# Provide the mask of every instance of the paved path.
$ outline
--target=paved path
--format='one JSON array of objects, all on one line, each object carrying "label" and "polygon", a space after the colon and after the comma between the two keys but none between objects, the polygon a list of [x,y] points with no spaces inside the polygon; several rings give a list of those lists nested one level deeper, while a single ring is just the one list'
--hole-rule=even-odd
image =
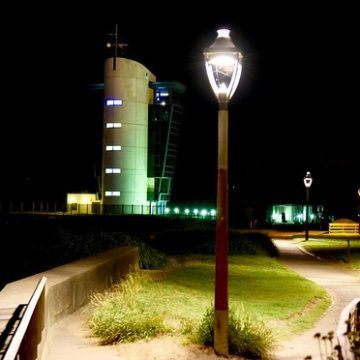
[{"label": "paved path", "polygon": [[99,346],[94,339],[90,337],[89,332],[85,324],[84,307],[75,312],[62,318],[48,329],[47,337],[43,355],[43,359],[50,360],[119,360],[119,347],[115,345]]},{"label": "paved path", "polygon": [[313,359],[320,359],[318,344],[316,339],[314,339],[314,334],[318,332],[325,335],[330,331],[335,331],[337,326],[341,311],[347,305],[355,298],[360,297],[360,272],[350,270],[336,263],[330,263],[306,253],[298,246],[291,241],[279,239],[273,239],[280,251],[280,256],[279,261],[289,268],[323,287],[328,291],[332,298],[332,304],[330,308],[318,322],[315,327],[290,341],[283,344],[276,355],[276,359],[281,360],[302,360],[306,355],[311,355]]}]

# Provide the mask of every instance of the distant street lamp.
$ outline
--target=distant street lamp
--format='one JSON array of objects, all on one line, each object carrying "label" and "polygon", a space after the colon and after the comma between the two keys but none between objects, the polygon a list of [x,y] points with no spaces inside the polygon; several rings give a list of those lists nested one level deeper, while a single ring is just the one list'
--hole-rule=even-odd
[{"label": "distant street lamp", "polygon": [[305,218],[305,241],[307,241],[309,237],[308,223],[309,207],[309,193],[311,185],[312,185],[313,179],[310,172],[308,171],[305,176],[304,179],[304,183],[306,190],[306,199]]},{"label": "distant street lamp", "polygon": [[242,56],[238,48],[235,46],[230,37],[230,30],[226,29],[220,29],[216,39],[212,45],[204,51],[205,64],[208,78],[219,105],[218,112],[218,164],[217,187],[217,211],[216,234],[216,259],[215,282],[215,313],[214,336],[214,349],[217,354],[228,357],[228,104],[238,85],[240,79],[242,68]]}]

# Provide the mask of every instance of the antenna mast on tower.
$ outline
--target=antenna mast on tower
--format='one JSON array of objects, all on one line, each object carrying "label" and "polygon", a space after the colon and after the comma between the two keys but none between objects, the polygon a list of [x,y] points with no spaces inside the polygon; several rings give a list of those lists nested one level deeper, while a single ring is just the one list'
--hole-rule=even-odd
[{"label": "antenna mast on tower", "polygon": [[108,48],[114,47],[113,64],[113,69],[115,72],[116,68],[116,62],[118,50],[118,48],[122,49],[124,53],[124,49],[128,46],[128,44],[122,43],[118,43],[118,24],[116,24],[115,27],[115,33],[110,33],[107,35],[113,38],[113,42],[108,42],[106,45],[107,49]]}]

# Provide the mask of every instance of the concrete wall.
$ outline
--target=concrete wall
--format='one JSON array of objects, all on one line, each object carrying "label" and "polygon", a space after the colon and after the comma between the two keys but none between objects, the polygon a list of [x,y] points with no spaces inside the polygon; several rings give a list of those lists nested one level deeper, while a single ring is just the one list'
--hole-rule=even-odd
[{"label": "concrete wall", "polygon": [[101,291],[115,283],[132,270],[138,270],[139,256],[137,248],[129,247],[121,247],[106,251],[98,255],[90,257],[57,267],[47,271],[7,284],[0,293],[0,309],[11,307],[15,308],[19,305],[28,303],[41,277],[45,276],[47,280],[45,296],[45,326],[39,349],[39,354],[41,354],[46,336],[47,328],[53,324],[62,317],[75,311],[84,305],[88,302],[91,294]]}]

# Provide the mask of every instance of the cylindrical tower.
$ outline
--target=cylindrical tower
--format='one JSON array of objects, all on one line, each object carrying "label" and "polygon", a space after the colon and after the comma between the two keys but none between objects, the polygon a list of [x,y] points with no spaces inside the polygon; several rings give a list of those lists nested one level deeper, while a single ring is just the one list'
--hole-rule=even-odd
[{"label": "cylindrical tower", "polygon": [[116,65],[114,70],[113,57],[105,60],[104,81],[103,150],[102,165],[102,201],[104,213],[139,213],[143,211],[142,205],[147,205],[147,169],[148,147],[148,107],[152,91],[149,87],[149,81],[155,81],[155,77],[146,67],[139,63],[125,58],[116,58]]}]

